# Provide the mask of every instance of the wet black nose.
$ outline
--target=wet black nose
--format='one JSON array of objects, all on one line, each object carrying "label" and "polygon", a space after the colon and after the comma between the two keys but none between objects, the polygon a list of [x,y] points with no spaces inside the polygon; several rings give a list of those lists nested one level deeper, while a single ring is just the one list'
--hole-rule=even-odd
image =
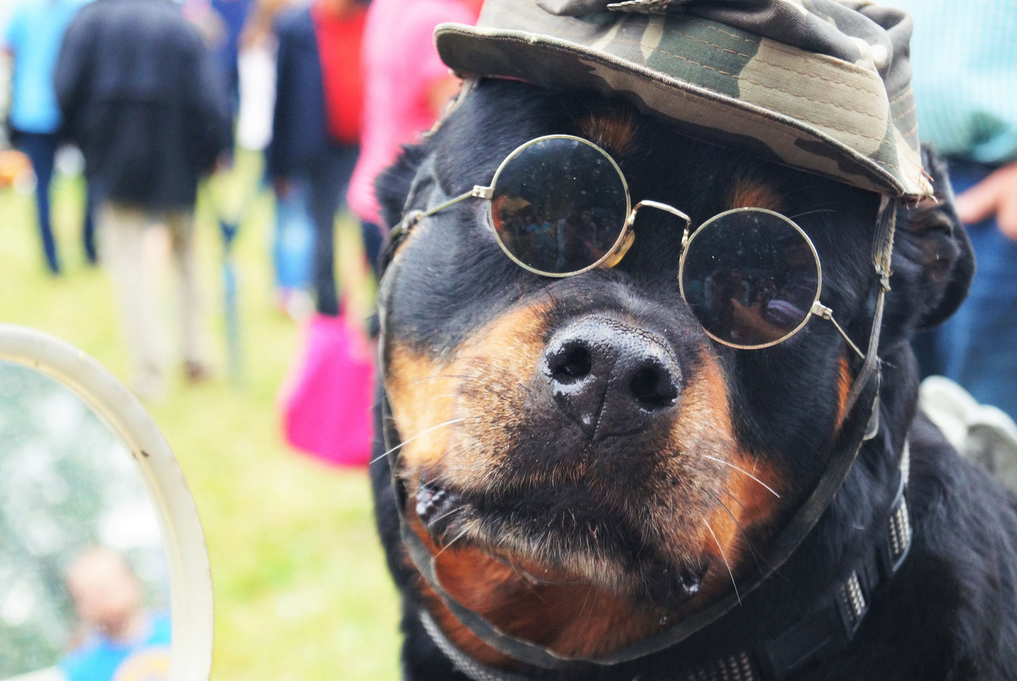
[{"label": "wet black nose", "polygon": [[676,404],[680,386],[681,372],[673,354],[663,340],[651,332],[605,317],[589,317],[570,325],[557,333],[548,344],[544,353],[544,371],[550,382],[550,388],[554,401],[592,440],[634,432],[645,428],[654,420],[670,413]]}]

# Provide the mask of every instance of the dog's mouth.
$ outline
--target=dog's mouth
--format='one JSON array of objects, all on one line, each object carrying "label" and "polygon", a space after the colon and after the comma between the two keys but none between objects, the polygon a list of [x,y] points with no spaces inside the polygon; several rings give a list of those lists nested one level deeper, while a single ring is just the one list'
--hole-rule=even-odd
[{"label": "dog's mouth", "polygon": [[[658,555],[651,542],[619,514],[612,514],[597,502],[571,506],[538,499],[525,509],[526,501],[521,498],[495,501],[462,493],[438,481],[420,478],[415,497],[415,514],[440,555],[449,551],[475,550],[509,567],[530,585],[556,586],[571,585],[596,586],[623,598],[672,614],[684,609],[688,602],[699,594],[712,565],[708,556],[689,551],[678,560],[672,555]],[[561,489],[550,493],[560,497]],[[671,615],[661,614],[664,621]]]}]

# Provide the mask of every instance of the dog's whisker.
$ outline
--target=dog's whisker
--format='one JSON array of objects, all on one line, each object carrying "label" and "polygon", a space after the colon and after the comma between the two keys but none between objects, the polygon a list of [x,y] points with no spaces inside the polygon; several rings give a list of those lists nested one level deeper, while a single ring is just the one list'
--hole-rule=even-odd
[{"label": "dog's whisker", "polygon": [[[746,545],[749,549],[756,563],[757,568],[761,568],[758,555],[751,542],[745,532],[743,527],[728,507],[715,495],[711,492],[707,490],[707,492],[724,510],[731,518],[737,527],[742,538]],[[738,502],[737,498],[730,495]],[[724,491],[727,492],[726,488]]]},{"label": "dog's whisker", "polygon": [[400,449],[411,442],[429,433],[439,429],[465,420],[465,418],[456,418],[436,425],[426,429],[403,441],[372,460],[369,464],[373,464],[385,458],[390,454]]},{"label": "dog's whisker", "polygon": [[546,605],[550,605],[546,600],[541,597],[533,587],[526,575],[523,574],[511,560],[506,559],[504,563],[508,565],[528,590],[539,600]]},{"label": "dog's whisker", "polygon": [[436,559],[454,544],[465,536],[469,532],[469,528],[464,530],[434,555],[434,559]]},{"label": "dog's whisker", "polygon": [[824,213],[837,213],[838,211],[834,209],[830,208],[820,208],[799,213],[793,216],[787,216],[791,219],[795,219],[809,215],[813,214]]},{"label": "dog's whisker", "polygon": [[[593,583],[591,582],[590,584],[579,614],[580,619],[582,617],[585,610],[591,594],[593,589]],[[592,609],[592,605],[590,611],[587,615],[587,621],[592,615],[593,607]]]},{"label": "dog's whisker", "polygon": [[728,462],[718,458],[707,455],[704,455],[704,458],[723,464],[737,471],[746,475],[767,490],[777,498],[781,498],[780,494],[779,494],[765,483],[750,473]]},{"label": "dog's whisker", "polygon": [[432,523],[439,521],[452,515],[455,513],[465,510],[465,507],[458,507],[430,521]]},{"label": "dog's whisker", "polygon": [[722,547],[716,535],[707,520],[703,517],[703,522],[705,523],[719,550],[730,577],[739,605],[741,605],[740,595],[738,591],[737,585],[733,576],[733,572]]}]

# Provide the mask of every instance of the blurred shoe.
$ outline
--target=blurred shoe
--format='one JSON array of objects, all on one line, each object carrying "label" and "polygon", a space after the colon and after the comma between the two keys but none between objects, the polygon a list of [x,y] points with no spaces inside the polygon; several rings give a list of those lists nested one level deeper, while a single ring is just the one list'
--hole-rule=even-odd
[{"label": "blurred shoe", "polygon": [[205,363],[193,360],[187,360],[184,365],[184,372],[186,380],[192,384],[203,382],[212,379],[212,371]]}]

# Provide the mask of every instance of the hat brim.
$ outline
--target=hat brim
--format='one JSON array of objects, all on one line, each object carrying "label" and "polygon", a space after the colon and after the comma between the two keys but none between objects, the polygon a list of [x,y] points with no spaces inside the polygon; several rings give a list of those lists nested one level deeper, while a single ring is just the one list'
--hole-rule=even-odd
[{"label": "hat brim", "polygon": [[[900,180],[873,161],[835,139],[794,118],[722,94],[576,43],[524,31],[487,28],[448,23],[439,25],[435,32],[436,47],[443,62],[459,75],[513,79],[556,90],[593,90],[605,96],[623,97],[643,113],[663,119],[684,134],[711,143],[742,148],[769,160],[882,194],[903,197],[911,194]],[[728,117],[735,132],[716,127],[718,117]]]}]

